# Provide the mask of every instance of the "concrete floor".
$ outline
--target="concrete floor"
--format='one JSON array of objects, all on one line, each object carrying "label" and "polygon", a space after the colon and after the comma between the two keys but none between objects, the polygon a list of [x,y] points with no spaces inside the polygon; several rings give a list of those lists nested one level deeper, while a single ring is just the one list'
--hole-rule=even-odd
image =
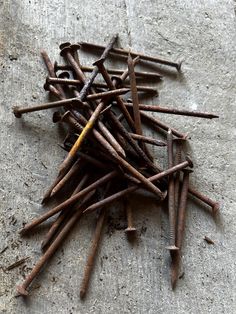
[{"label": "concrete floor", "polygon": [[[236,134],[235,123],[236,62],[235,13],[236,2],[232,0],[178,1],[123,0],[111,1],[71,1],[1,0],[0,30],[1,96],[0,117],[1,121],[0,162],[1,175],[0,186],[1,233],[0,238],[0,313],[192,313],[236,313],[235,290],[236,232],[235,221],[235,179],[236,159],[235,138]],[[45,210],[41,208],[40,201],[46,188],[56,175],[56,169],[65,154],[56,146],[60,140],[57,128],[51,124],[51,111],[30,114],[17,121],[11,111],[12,105],[40,103],[47,99],[43,87],[46,72],[40,57],[40,49],[45,48],[53,60],[58,59],[58,44],[64,41],[78,42],[82,39],[104,44],[117,31],[121,46],[174,60],[184,58],[183,75],[168,74],[162,84],[158,83],[159,98],[153,98],[149,102],[212,112],[220,115],[220,119],[212,121],[195,118],[183,118],[159,114],[158,116],[178,129],[192,134],[188,150],[194,161],[195,171],[191,179],[192,184],[212,198],[220,202],[220,218],[215,222],[206,209],[189,200],[185,245],[183,249],[183,265],[184,277],[180,280],[175,293],[171,290],[169,276],[169,255],[165,248],[168,242],[168,222],[166,214],[157,208],[154,199],[148,203],[140,196],[132,199],[137,213],[135,218],[138,230],[138,242],[132,246],[127,240],[123,230],[112,229],[111,235],[105,231],[88,295],[84,303],[79,300],[79,289],[86,255],[95,221],[94,215],[84,219],[71,234],[43,272],[33,284],[31,295],[26,301],[15,297],[15,285],[21,282],[40,255],[40,244],[45,228],[26,239],[20,238],[17,232],[23,224]],[[30,255],[25,266],[5,272],[5,268],[17,260]],[[215,245],[209,245],[202,239],[207,235],[214,240]],[[161,153],[155,148],[154,153],[158,161]]]}]

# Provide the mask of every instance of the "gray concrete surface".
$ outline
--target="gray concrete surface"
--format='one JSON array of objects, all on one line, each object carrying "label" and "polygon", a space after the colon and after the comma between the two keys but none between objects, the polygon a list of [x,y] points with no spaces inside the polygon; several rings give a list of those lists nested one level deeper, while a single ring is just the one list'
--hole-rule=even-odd
[{"label": "gray concrete surface", "polygon": [[[0,117],[1,121],[0,160],[1,177],[0,184],[0,200],[1,218],[0,251],[7,248],[0,256],[0,313],[217,313],[236,314],[235,291],[235,238],[236,234],[235,217],[235,161],[236,157],[235,142],[235,93],[236,89],[235,68],[236,55],[235,24],[235,1],[204,0],[160,1],[141,0],[93,1],[6,0],[0,2],[0,30],[1,94]],[[40,57],[40,49],[45,48],[53,60],[58,58],[58,44],[64,41],[74,42],[84,40],[105,43],[116,31],[119,35],[120,45],[174,60],[184,57],[183,76],[168,75],[158,87],[160,96],[149,101],[153,103],[202,110],[218,113],[221,119],[212,121],[198,119],[159,115],[164,121],[181,130],[191,133],[191,140],[188,149],[194,161],[195,171],[191,180],[198,189],[220,202],[220,218],[215,222],[205,209],[189,201],[185,243],[183,251],[183,270],[185,274],[174,293],[171,289],[169,277],[169,257],[165,247],[168,242],[167,215],[156,206],[154,199],[147,203],[143,197],[137,196],[133,200],[136,211],[136,223],[139,230],[139,241],[133,246],[127,241],[123,230],[112,229],[110,233],[105,233],[99,253],[88,296],[83,303],[78,297],[83,268],[95,220],[94,215],[82,220],[37,280],[33,283],[31,295],[26,301],[15,297],[15,285],[20,282],[40,256],[40,244],[44,229],[26,239],[21,239],[17,233],[23,224],[46,209],[40,207],[41,196],[56,174],[56,169],[65,154],[56,146],[60,140],[57,128],[51,124],[51,112],[41,112],[28,115],[17,121],[10,111],[13,105],[39,103],[47,99],[42,87],[46,73]],[[5,268],[18,259],[30,255],[26,265],[7,272]],[[207,245],[202,238],[206,235],[213,239],[216,245]],[[161,156],[159,149],[154,149],[156,160]],[[113,210],[119,211],[119,205],[114,205]]]}]

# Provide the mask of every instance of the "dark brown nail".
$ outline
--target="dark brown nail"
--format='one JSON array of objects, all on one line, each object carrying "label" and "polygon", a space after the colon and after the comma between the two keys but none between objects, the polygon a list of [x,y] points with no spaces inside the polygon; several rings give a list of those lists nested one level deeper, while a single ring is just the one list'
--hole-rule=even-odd
[{"label": "dark brown nail", "polygon": [[48,189],[44,195],[42,200],[41,202],[42,204],[46,203],[46,200],[47,202],[50,197],[51,193],[51,192],[55,186],[59,183],[62,178],[63,178],[64,174],[59,174],[58,176],[51,185]]},{"label": "dark brown nail", "polygon": [[19,118],[23,115],[22,114],[36,111],[48,109],[52,108],[63,107],[61,106],[66,107],[71,106],[73,100],[76,101],[76,98],[69,98],[71,99],[66,99],[48,103],[43,104],[32,107],[25,108],[21,108],[17,106],[13,107],[13,112],[16,117]]},{"label": "dark brown nail", "polygon": [[157,146],[163,146],[163,147],[167,145],[166,142],[149,137],[147,137],[145,136],[132,133],[129,133],[132,138],[136,140],[143,141],[143,142],[151,144]]},{"label": "dark brown nail", "polygon": [[[182,62],[177,63],[175,62],[168,61],[160,58],[148,56],[144,54],[138,53],[128,50],[118,48],[114,48],[111,50],[113,54],[114,53],[127,56],[130,52],[131,57],[140,57],[140,59],[169,66],[174,67],[179,71],[180,71],[182,63]],[[87,48],[104,49],[104,47],[100,45],[88,43],[89,42],[80,42],[81,47],[84,48],[84,47]]]},{"label": "dark brown nail", "polygon": [[219,210],[220,205],[219,204],[219,203],[214,201],[205,195],[201,193],[192,187],[189,187],[189,193],[193,195],[195,197],[211,207],[213,215],[217,214]]},{"label": "dark brown nail", "polygon": [[[137,77],[149,79],[158,79],[162,78],[162,75],[155,72],[149,72],[139,71],[135,71],[136,78]],[[57,61],[55,62],[54,63],[54,71],[56,72],[61,70],[64,71],[69,71],[74,69],[69,65],[59,65]],[[110,74],[119,75],[123,74],[124,70],[116,69],[107,69],[107,72]],[[81,66],[81,70],[84,72],[92,72],[94,69],[94,67],[86,66]]]},{"label": "dark brown nail", "polygon": [[183,178],[181,191],[179,208],[178,215],[177,234],[176,242],[179,248],[181,248],[182,247],[183,239],[185,224],[185,220],[186,210],[188,195],[189,185],[189,181],[190,173],[194,172],[190,169],[183,169],[182,171],[184,175]]},{"label": "dark brown nail", "polygon": [[[49,74],[52,77],[56,77],[56,76],[53,65],[48,55],[45,50],[42,50],[41,53],[41,55],[46,66]],[[56,85],[55,87],[60,95],[61,97],[65,98],[66,96],[61,86],[60,85]]]},{"label": "dark brown nail", "polygon": [[67,173],[57,184],[53,189],[51,193],[51,197],[52,196],[59,192],[64,185],[76,174],[81,170],[82,166],[84,166],[84,164],[82,160],[80,159],[78,159],[73,165]]},{"label": "dark brown nail", "polygon": [[[166,248],[171,251],[169,252],[175,251],[179,249],[175,244],[176,243],[175,238],[176,217],[175,208],[175,204],[174,183],[174,177],[172,173],[168,178],[168,202],[169,222],[169,246]],[[167,142],[168,162],[168,168],[172,168],[174,166],[173,153],[173,138],[172,131],[168,129],[167,138]]]},{"label": "dark brown nail", "polygon": [[[202,112],[194,111],[190,111],[181,109],[170,108],[162,107],[155,105],[147,105],[139,104],[139,109],[144,111],[148,111],[164,113],[171,114],[188,116],[204,118],[210,119],[215,118],[219,118],[219,116],[214,114]],[[132,104],[128,103],[126,103],[124,104],[128,107],[132,107]]]},{"label": "dark brown nail", "polygon": [[[80,291],[80,297],[82,300],[85,296],[87,292],[91,275],[95,260],[99,243],[101,238],[103,228],[106,216],[106,208],[103,208],[100,212],[97,222],[95,230],[93,235],[92,242],[87,259],[85,267],[82,281]],[[105,189],[101,198],[103,199],[107,193],[110,187],[110,183],[109,181]]]},{"label": "dark brown nail", "polygon": [[136,134],[141,135],[143,134],[142,129],[141,119],[140,115],[139,106],[138,94],[136,84],[136,77],[135,77],[133,61],[130,55],[129,54],[127,62],[128,64],[129,75],[131,88],[131,92],[133,104],[133,113],[135,128]]},{"label": "dark brown nail", "polygon": [[[183,143],[187,141],[184,139],[176,138],[174,139],[173,139],[176,148],[174,160],[174,164],[176,165],[182,162],[182,151]],[[180,171],[175,173],[175,179],[174,177],[175,183],[174,189],[175,197],[175,205],[176,213],[178,212],[179,198],[180,180],[181,172],[180,174]]]},{"label": "dark brown nail", "polygon": [[172,128],[155,117],[150,116],[145,113],[141,111],[141,116],[143,120],[143,122],[148,122],[148,125],[163,129],[163,130],[168,131],[168,129],[171,129],[172,133],[177,137],[184,138],[185,140],[188,136],[187,132],[186,134],[180,132],[173,128]]},{"label": "dark brown nail", "polygon": [[[93,100],[100,99],[111,96],[122,95],[130,91],[130,89],[126,87],[122,87],[124,88],[117,89],[110,91],[103,92],[99,93],[94,93],[90,95],[87,95],[85,99],[89,100]],[[56,84],[75,85],[79,85],[84,83],[79,80],[67,79],[59,78],[47,77],[46,81],[48,85],[49,84]]]},{"label": "dark brown nail", "polygon": [[102,210],[99,216],[96,227],[93,237],[92,241],[92,245],[87,259],[83,277],[80,290],[80,298],[83,299],[86,295],[92,270],[93,269],[94,261],[96,256],[97,250],[103,227],[106,214],[106,210]]},{"label": "dark brown nail", "polygon": [[[177,234],[176,239],[176,244],[179,249],[183,248],[182,247],[184,233],[185,225],[186,210],[188,194],[189,182],[189,175],[192,171],[193,170],[183,169],[184,174],[180,198],[179,208],[178,213]],[[174,289],[176,286],[179,275],[180,253],[181,252],[176,252],[176,257],[174,254],[174,259],[173,257],[174,262],[172,265],[171,278],[172,288]]]}]

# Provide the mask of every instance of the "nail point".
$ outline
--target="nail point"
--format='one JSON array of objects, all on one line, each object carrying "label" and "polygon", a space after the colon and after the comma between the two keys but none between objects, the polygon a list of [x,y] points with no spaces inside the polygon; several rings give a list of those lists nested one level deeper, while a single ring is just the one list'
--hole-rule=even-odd
[{"label": "nail point", "polygon": [[133,228],[129,227],[125,229],[125,232],[128,233],[132,233],[137,231],[136,228],[132,227]]},{"label": "nail point", "polygon": [[172,246],[168,246],[165,248],[171,251],[177,251],[180,249],[174,245],[170,245]]},{"label": "nail point", "polygon": [[19,285],[16,287],[16,289],[19,295],[24,296],[28,296],[28,292],[23,286]]}]

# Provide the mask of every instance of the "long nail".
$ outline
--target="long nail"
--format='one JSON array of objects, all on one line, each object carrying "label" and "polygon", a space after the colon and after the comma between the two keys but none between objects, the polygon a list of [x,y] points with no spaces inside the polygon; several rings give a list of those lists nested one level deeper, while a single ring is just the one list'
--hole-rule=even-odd
[{"label": "long nail", "polygon": [[[80,289],[80,297],[82,300],[85,296],[87,292],[91,275],[95,260],[98,247],[101,237],[102,231],[104,224],[106,216],[106,210],[104,207],[100,212],[97,222],[95,230],[93,235],[92,242],[87,259],[85,267],[82,281]],[[110,183],[109,181],[103,193],[102,198],[103,199],[107,193],[110,187]]]},{"label": "long nail", "polygon": [[13,111],[14,115],[18,118],[20,118],[22,114],[36,111],[43,110],[51,108],[64,107],[71,106],[73,100],[76,101],[76,98],[69,98],[71,99],[66,99],[48,103],[43,104],[32,107],[25,108],[21,108],[17,106],[13,107]]},{"label": "long nail", "polygon": [[[178,214],[177,233],[176,242],[177,247],[180,249],[182,248],[183,239],[185,226],[186,214],[186,208],[188,195],[189,183],[189,174],[193,171],[186,169],[183,170],[184,173],[182,187],[181,191],[179,207]],[[179,271],[180,259],[181,257],[180,252],[175,252],[177,253],[173,255],[173,261],[171,267],[171,282],[172,288],[173,290],[176,286],[179,276]]]},{"label": "long nail", "polygon": [[166,142],[149,137],[147,137],[145,136],[132,133],[129,133],[132,138],[139,141],[143,141],[143,142],[151,144],[157,146],[163,146],[163,147],[167,145]]},{"label": "long nail", "polygon": [[[56,84],[68,85],[75,86],[83,86],[83,83],[85,83],[81,80],[70,79],[58,78],[49,77],[47,83],[48,85],[49,83],[53,85]],[[137,90],[141,92],[144,92],[157,93],[156,89],[155,89],[152,87],[147,86],[137,85]],[[103,88],[108,88],[108,84],[96,82],[91,84],[92,87]],[[126,84],[122,84],[123,86],[123,88],[130,89],[130,85]],[[93,95],[89,95],[88,94],[87,99],[91,99],[89,98]]]},{"label": "long nail", "polygon": [[[98,93],[93,93],[90,95],[88,95],[84,98],[88,100],[92,100],[101,99],[110,96],[122,95],[130,91],[130,88],[126,87],[122,87],[124,88],[121,88],[104,92]],[[56,78],[51,77],[47,77],[46,82],[48,84],[56,84],[75,85],[79,85],[83,84],[83,81],[70,79]],[[146,86],[142,87],[140,87],[141,89],[139,90],[144,91],[145,91]]]},{"label": "long nail", "polygon": [[38,274],[42,268],[46,263],[52,256],[60,245],[64,239],[71,230],[74,225],[79,219],[81,216],[83,212],[83,207],[88,200],[92,197],[94,193],[90,192],[85,199],[83,204],[81,204],[80,209],[77,210],[73,216],[72,216],[53,242],[46,251],[41,257],[33,268],[29,275],[28,274],[26,278],[22,284],[17,286],[16,288],[18,293],[22,296],[27,296],[28,294],[27,288],[28,288],[31,283]]},{"label": "long nail", "polygon": [[[106,205],[110,204],[110,203],[123,197],[128,194],[133,192],[140,188],[141,183],[140,183],[136,186],[129,187],[112,195],[108,197],[102,201],[95,203],[87,208],[84,212],[89,212],[94,210],[98,208],[101,208]],[[147,178],[150,182],[154,182],[166,177],[172,174],[177,171],[181,170],[189,166],[189,167],[193,167],[193,165],[191,159],[187,157],[185,161],[180,164],[168,169],[161,172],[151,177]]]},{"label": "long nail", "polygon": [[148,122],[148,126],[149,125],[156,127],[155,126],[162,129],[166,131],[168,131],[168,129],[171,129],[172,133],[177,137],[183,138],[187,138],[188,136],[188,134],[185,134],[180,132],[173,128],[172,128],[161,121],[155,117],[150,116],[145,113],[141,111],[141,117],[143,118],[143,122]]},{"label": "long nail", "polygon": [[[48,55],[45,50],[42,50],[41,53],[41,55],[46,66],[49,74],[52,77],[56,77],[56,76],[53,65]],[[60,95],[60,96],[65,98],[66,97],[64,92],[61,86],[59,85],[57,85],[55,86]]]},{"label": "long nail", "polygon": [[[133,112],[134,122],[135,126],[136,134],[141,135],[143,135],[141,119],[139,107],[138,93],[137,90],[136,77],[134,71],[134,62],[129,53],[127,62],[128,64],[128,69],[130,81],[131,88],[131,92],[133,104]],[[151,159],[149,156],[149,159],[153,160],[152,157],[144,142],[139,142],[139,144],[144,152],[147,154],[145,155],[151,156]]]},{"label": "long nail", "polygon": [[[21,114],[37,111],[64,106],[64,107],[71,106],[71,103],[76,101],[76,98],[72,98],[64,100],[63,100],[47,103],[44,104],[31,107],[21,108],[17,106],[13,107],[13,112],[16,117],[19,118],[23,115]],[[94,94],[86,96],[87,100],[104,99],[102,98],[112,97],[116,95],[121,95],[126,93],[130,91],[130,90],[126,88],[123,88],[115,90],[99,93]],[[53,79],[56,80],[58,79]]]},{"label": "long nail", "polygon": [[[114,48],[110,51],[113,53],[114,53],[127,56],[130,52],[131,57],[140,57],[140,59],[169,66],[174,67],[179,71],[180,71],[182,63],[183,62],[179,62],[179,63],[169,61],[159,58],[145,55],[145,54],[135,52],[128,50],[118,48]],[[101,45],[93,44],[86,42],[82,42],[78,43],[80,44],[82,48],[86,47],[88,48],[103,49],[105,48]]]},{"label": "long nail", "polygon": [[[139,109],[144,111],[148,111],[164,113],[171,114],[188,116],[204,118],[210,119],[215,118],[219,118],[219,116],[214,114],[202,112],[194,111],[190,111],[182,109],[169,108],[157,106],[158,105],[147,105],[139,104]],[[125,103],[126,106],[131,108],[134,106],[130,103]]]},{"label": "long nail", "polygon": [[52,184],[51,184],[46,193],[45,193],[41,202],[43,204],[48,201],[51,195],[51,193],[54,188],[63,178],[66,174],[66,172],[63,173],[63,172],[59,174]]},{"label": "long nail", "polygon": [[[42,240],[41,249],[44,250],[48,246],[56,233],[61,225],[63,221],[64,221],[68,214],[71,210],[71,208],[68,208],[63,211],[60,214],[51,226],[49,230],[44,238],[43,242]],[[89,179],[89,175],[87,172],[82,178],[76,188],[72,194],[72,196],[79,192]]]},{"label": "long nail", "polygon": [[214,215],[218,213],[219,209],[220,206],[218,202],[214,201],[207,196],[201,193],[192,187],[189,187],[189,193],[193,195],[195,197],[211,207],[212,208],[212,212]]},{"label": "long nail", "polygon": [[[182,151],[183,143],[187,141],[185,139],[177,138],[176,138],[172,141],[174,141],[176,149],[175,154],[174,160],[174,164],[176,165],[182,162]],[[179,172],[175,173],[175,185],[174,189],[175,197],[175,205],[176,213],[178,212],[179,200],[180,179],[181,174],[182,173]]]},{"label": "long nail", "polygon": [[[176,247],[175,242],[175,231],[176,221],[175,204],[174,183],[174,178],[173,174],[168,176],[168,202],[169,222],[169,246],[166,248],[171,251],[170,252],[178,250],[178,247]],[[174,163],[173,158],[173,138],[172,131],[168,129],[167,138],[168,166],[169,168],[173,167]]]},{"label": "long nail", "polygon": [[136,77],[135,77],[133,61],[130,55],[128,55],[128,61],[127,59],[129,74],[131,88],[131,92],[133,104],[133,112],[135,128],[136,134],[141,135],[143,134],[142,129],[141,119],[140,115],[139,106],[138,94],[136,84]]},{"label": "long nail", "polygon": [[20,234],[23,234],[27,232],[41,223],[59,212],[72,205],[86,195],[91,191],[96,189],[96,188],[109,181],[118,175],[118,171],[112,171],[94,182],[73,196],[72,196],[62,203],[54,208],[53,208],[37,218],[35,218],[32,222],[27,224],[20,230]]},{"label": "long nail", "polygon": [[[117,87],[114,86],[112,81],[104,66],[103,61],[104,63],[104,59],[100,59],[94,63],[97,67],[102,75],[105,81],[109,88],[109,89],[113,90]],[[135,128],[133,120],[130,115],[125,106],[122,99],[118,96],[115,97],[115,98],[119,107],[121,111],[124,115],[130,127],[134,130]]]},{"label": "long nail", "polygon": [[[162,75],[155,72],[149,72],[139,71],[135,71],[136,78],[137,77],[149,79],[158,79],[162,78]],[[69,65],[59,65],[55,60],[54,65],[54,71],[56,72],[61,70],[62,71],[69,71],[74,69]],[[123,74],[124,70],[116,69],[107,69],[107,72],[110,74],[119,75]],[[92,72],[94,69],[94,67],[88,66],[80,66],[82,71],[85,72]]]},{"label": "long nail", "polygon": [[74,175],[78,173],[82,166],[84,166],[84,164],[82,160],[78,159],[70,169],[67,173],[53,189],[51,193],[51,197],[52,196],[59,192],[64,185],[65,187],[65,185]]}]

